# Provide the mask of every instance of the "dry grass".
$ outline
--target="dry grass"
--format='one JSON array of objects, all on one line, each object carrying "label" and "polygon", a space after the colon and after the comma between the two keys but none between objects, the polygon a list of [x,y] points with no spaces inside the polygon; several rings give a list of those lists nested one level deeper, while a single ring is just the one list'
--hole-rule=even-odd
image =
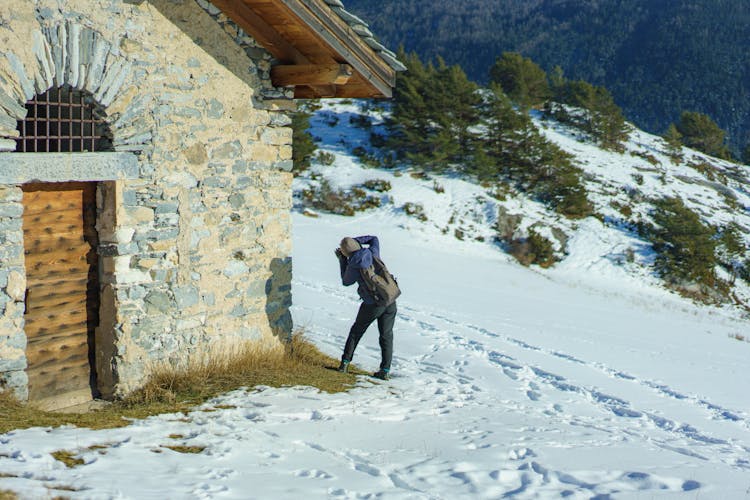
[{"label": "dry grass", "polygon": [[276,387],[302,385],[314,386],[326,392],[341,392],[350,387],[354,380],[331,369],[338,365],[338,361],[323,354],[300,334],[296,334],[284,348],[259,346],[253,342],[232,346],[223,346],[219,349],[194,357],[181,367],[163,365],[154,367],[147,384],[123,401],[125,405],[160,404],[174,404],[179,401],[202,402],[211,397],[236,388],[263,385]]},{"label": "dry grass", "polygon": [[128,425],[131,419],[140,419],[163,413],[188,412],[196,406],[215,396],[243,387],[267,386],[276,387],[305,385],[315,387],[326,392],[341,392],[347,390],[355,384],[355,375],[366,373],[355,370],[348,374],[343,374],[336,371],[339,361],[322,353],[301,334],[297,334],[282,348],[262,348],[250,343],[214,351],[195,357],[181,367],[163,365],[154,367],[147,383],[140,389],[121,401],[116,402],[102,409],[82,414],[69,414],[44,412],[20,403],[8,392],[0,393],[0,434],[16,429],[35,427],[55,427],[68,424],[95,429],[122,427]]},{"label": "dry grass", "polygon": [[18,498],[17,494],[12,491],[6,490],[0,490],[0,500],[15,500]]},{"label": "dry grass", "polygon": [[204,446],[193,446],[171,445],[166,445],[162,447],[175,451],[179,453],[188,454],[198,454],[204,451],[206,447]]},{"label": "dry grass", "polygon": [[71,468],[82,465],[86,462],[77,456],[79,454],[73,451],[63,450],[59,450],[51,453],[52,457],[66,465],[66,467]]}]

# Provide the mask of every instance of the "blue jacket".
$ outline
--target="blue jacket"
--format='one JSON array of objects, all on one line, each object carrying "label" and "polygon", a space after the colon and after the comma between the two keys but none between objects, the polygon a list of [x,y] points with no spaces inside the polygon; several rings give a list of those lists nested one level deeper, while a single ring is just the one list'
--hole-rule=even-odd
[{"label": "blue jacket", "polygon": [[375,236],[361,236],[353,238],[363,247],[348,257],[339,259],[340,265],[341,277],[343,286],[349,286],[358,282],[358,294],[365,304],[375,304],[375,301],[367,288],[361,275],[360,269],[368,268],[373,262],[373,256],[380,258],[379,247],[379,239]]}]

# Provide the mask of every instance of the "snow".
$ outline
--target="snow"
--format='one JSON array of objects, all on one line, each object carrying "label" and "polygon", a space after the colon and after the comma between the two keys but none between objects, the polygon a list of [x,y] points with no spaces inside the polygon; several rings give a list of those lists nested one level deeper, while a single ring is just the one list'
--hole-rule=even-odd
[{"label": "snow", "polygon": [[[378,234],[383,257],[403,288],[395,330],[394,378],[386,383],[364,376],[349,393],[325,394],[308,387],[242,389],[221,396],[187,414],[169,414],[136,421],[122,429],[34,428],[0,435],[0,490],[11,489],[25,498],[119,499],[246,498],[593,498],[746,498],[750,493],[750,344],[733,338],[747,333],[747,319],[734,309],[700,306],[665,290],[647,270],[648,248],[639,252],[637,262],[627,263],[618,258],[627,248],[645,245],[633,235],[592,218],[573,224],[556,221],[570,232],[569,255],[553,269],[523,268],[486,239],[496,205],[515,206],[528,216],[527,225],[552,215],[533,201],[513,197],[501,203],[473,184],[449,177],[438,178],[446,192],[435,192],[432,180],[415,179],[408,175],[362,168],[342,142],[341,129],[319,124],[315,129],[329,151],[337,153],[335,166],[315,171],[342,188],[374,177],[392,182],[391,203],[353,217],[294,214],[294,320],[321,349],[338,358],[359,304],[354,287],[341,287],[333,250],[344,235]],[[374,372],[380,360],[374,325],[357,348],[354,363]],[[49,455],[59,449],[75,451],[86,463],[70,469]],[[423,203],[428,222],[409,217],[398,208],[408,201]],[[182,454],[163,447],[178,444],[206,447],[200,454]],[[459,223],[468,231],[464,242],[453,237]],[[295,190],[315,182],[309,178],[295,181]],[[608,158],[597,149],[588,158]]]}]

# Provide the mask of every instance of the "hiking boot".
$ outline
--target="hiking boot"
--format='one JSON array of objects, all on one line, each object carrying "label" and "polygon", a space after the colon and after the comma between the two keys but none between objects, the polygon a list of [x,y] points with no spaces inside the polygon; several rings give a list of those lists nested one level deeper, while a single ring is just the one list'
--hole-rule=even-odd
[{"label": "hiking boot", "polygon": [[383,380],[389,380],[390,378],[389,370],[385,369],[381,369],[375,373],[374,372],[373,377]]},{"label": "hiking boot", "polygon": [[344,361],[342,360],[337,370],[338,371],[342,373],[348,373],[349,363],[348,361]]}]

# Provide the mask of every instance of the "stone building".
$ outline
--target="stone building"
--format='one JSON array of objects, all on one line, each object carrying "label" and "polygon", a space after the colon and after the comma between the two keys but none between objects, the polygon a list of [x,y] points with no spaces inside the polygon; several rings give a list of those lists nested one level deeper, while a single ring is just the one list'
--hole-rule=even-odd
[{"label": "stone building", "polygon": [[3,0],[0,4],[0,389],[14,390],[19,397],[46,408],[124,395],[141,384],[153,362],[177,363],[198,350],[246,339],[275,344],[291,332],[291,118],[296,98],[351,97],[389,97],[400,63],[371,35],[365,23],[345,10],[338,0],[50,0]]}]

